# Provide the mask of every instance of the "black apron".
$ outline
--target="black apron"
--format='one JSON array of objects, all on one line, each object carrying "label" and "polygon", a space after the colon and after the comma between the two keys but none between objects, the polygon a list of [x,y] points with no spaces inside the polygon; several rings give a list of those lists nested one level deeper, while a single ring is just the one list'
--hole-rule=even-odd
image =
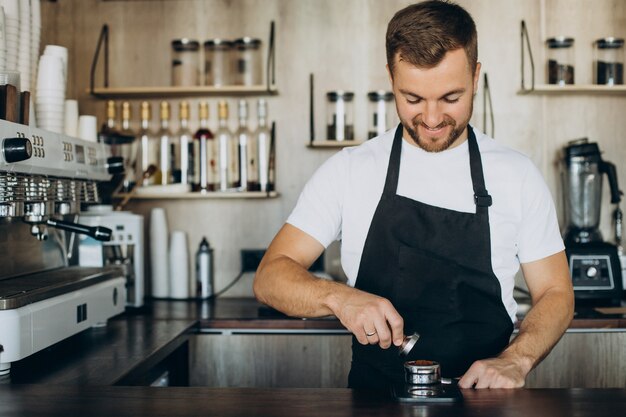
[{"label": "black apron", "polygon": [[[399,357],[397,348],[382,349],[377,345],[361,345],[353,335],[352,350],[353,354],[349,382],[350,388],[382,388],[404,381],[404,361],[418,359],[439,361],[443,377],[460,377],[475,360],[497,356],[508,344],[513,328],[512,322],[502,302],[500,284],[492,269],[488,208],[492,201],[485,187],[480,154],[473,130],[468,125],[468,140],[471,174],[477,213],[465,213],[433,206],[401,196],[396,194],[401,156],[403,128],[399,125],[395,134],[383,194],[375,212],[365,243],[355,287],[364,291],[388,298],[404,319],[404,334],[409,335],[416,331],[421,336],[407,358]],[[415,181],[428,181],[427,177]]]}]

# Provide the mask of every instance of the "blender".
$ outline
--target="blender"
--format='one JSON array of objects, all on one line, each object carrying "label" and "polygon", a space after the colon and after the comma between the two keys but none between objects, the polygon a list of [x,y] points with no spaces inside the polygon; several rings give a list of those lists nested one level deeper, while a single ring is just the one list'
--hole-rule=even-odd
[{"label": "blender", "polygon": [[[562,174],[564,197],[564,206],[566,218],[565,245],[577,305],[619,305],[622,294],[622,277],[621,266],[617,245],[604,240],[599,229],[601,208],[603,176],[607,175],[611,196],[611,204],[616,204],[615,217],[621,219],[620,203],[622,194],[618,187],[615,165],[602,159],[598,144],[590,142],[586,138],[569,142],[564,149]],[[619,243],[621,222],[617,222],[616,235]]]}]

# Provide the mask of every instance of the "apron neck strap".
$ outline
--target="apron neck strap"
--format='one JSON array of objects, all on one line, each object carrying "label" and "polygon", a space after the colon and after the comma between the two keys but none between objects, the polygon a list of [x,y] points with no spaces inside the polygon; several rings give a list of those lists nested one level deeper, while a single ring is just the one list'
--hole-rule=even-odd
[{"label": "apron neck strap", "polygon": [[[492,205],[492,199],[485,187],[481,158],[480,153],[474,132],[472,127],[468,124],[468,147],[470,159],[470,164],[471,176],[474,193],[474,201],[477,207],[477,213],[486,213],[488,207]],[[392,197],[396,195],[398,182],[403,138],[403,127],[400,123],[395,132],[387,173],[383,195],[383,197]]]}]

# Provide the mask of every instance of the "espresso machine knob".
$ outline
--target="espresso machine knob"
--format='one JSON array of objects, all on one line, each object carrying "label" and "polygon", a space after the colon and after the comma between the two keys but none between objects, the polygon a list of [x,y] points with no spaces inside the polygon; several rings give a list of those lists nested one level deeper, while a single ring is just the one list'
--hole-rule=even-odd
[{"label": "espresso machine knob", "polygon": [[2,150],[4,158],[6,162],[11,163],[23,161],[31,158],[33,150],[32,145],[29,139],[25,138],[5,138],[2,142]]},{"label": "espresso machine knob", "polygon": [[114,156],[112,157],[107,158],[107,170],[109,174],[120,174],[124,172],[124,159],[121,157]]}]

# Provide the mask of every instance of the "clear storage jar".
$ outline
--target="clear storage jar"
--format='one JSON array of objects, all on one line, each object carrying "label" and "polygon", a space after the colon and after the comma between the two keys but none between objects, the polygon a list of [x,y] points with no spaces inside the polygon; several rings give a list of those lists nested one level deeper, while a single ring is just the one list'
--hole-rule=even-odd
[{"label": "clear storage jar", "polygon": [[199,42],[191,39],[184,38],[178,39],[172,41],[173,54],[172,61],[172,86],[195,86],[199,85]]},{"label": "clear storage jar", "polygon": [[331,91],[327,93],[327,139],[339,141],[350,140],[354,140],[353,109],[352,101],[355,93],[341,90]]},{"label": "clear storage jar", "polygon": [[368,129],[368,139],[381,135],[390,128],[389,111],[390,103],[394,97],[392,92],[381,90],[368,92],[368,95],[370,112],[370,121]]},{"label": "clear storage jar", "polygon": [[233,43],[233,59],[234,85],[255,86],[263,84],[262,59],[261,47],[262,43],[260,39],[246,37],[237,39]]},{"label": "clear storage jar", "polygon": [[570,37],[560,36],[559,37],[549,38],[546,42],[548,50],[547,76],[548,80],[548,84],[554,84],[561,85],[574,84],[574,64],[575,60],[574,47],[574,39]]},{"label": "clear storage jar", "polygon": [[611,37],[599,39],[594,43],[594,79],[596,84],[605,85],[616,85],[623,84],[624,54],[624,39]]},{"label": "clear storage jar", "polygon": [[233,84],[232,75],[232,66],[231,68],[233,43],[230,41],[222,39],[212,39],[204,42],[205,62],[205,84],[208,86],[225,86]]}]

